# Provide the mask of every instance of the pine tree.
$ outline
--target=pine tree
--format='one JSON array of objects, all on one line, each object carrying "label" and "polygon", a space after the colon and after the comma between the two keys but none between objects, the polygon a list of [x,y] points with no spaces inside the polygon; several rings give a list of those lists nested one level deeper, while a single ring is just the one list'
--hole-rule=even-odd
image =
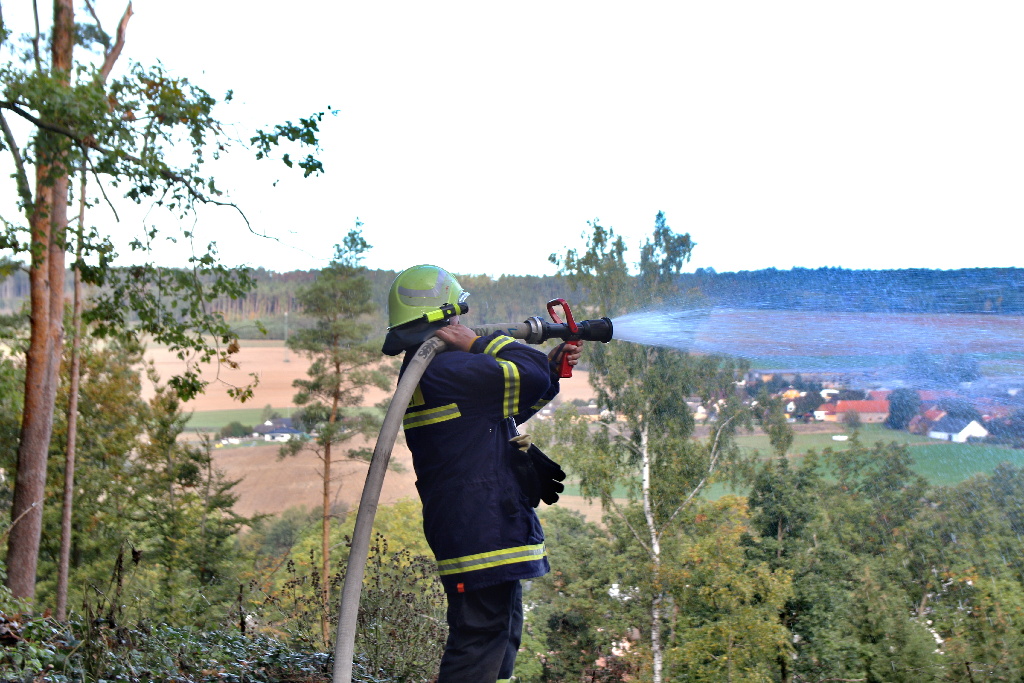
[{"label": "pine tree", "polygon": [[[289,348],[308,357],[311,361],[307,379],[295,379],[294,386],[299,390],[294,399],[296,404],[303,407],[303,423],[315,425],[317,436],[313,441],[292,441],[282,449],[282,455],[294,455],[304,450],[312,451],[320,459],[322,484],[322,523],[321,564],[323,611],[322,629],[325,645],[329,637],[326,607],[329,603],[330,551],[330,531],[335,483],[332,477],[332,464],[338,457],[337,448],[358,434],[374,434],[379,427],[378,419],[372,412],[344,410],[361,406],[365,390],[369,387],[389,389],[392,377],[379,367],[380,349],[373,343],[375,327],[365,319],[374,311],[369,280],[365,277],[362,256],[370,247],[361,236],[358,227],[349,232],[342,244],[336,245],[334,258],[313,282],[300,288],[296,295],[296,301],[305,316],[313,321],[313,326],[295,331],[286,342]],[[349,449],[340,454],[347,458],[367,459],[372,453],[366,449]]]}]

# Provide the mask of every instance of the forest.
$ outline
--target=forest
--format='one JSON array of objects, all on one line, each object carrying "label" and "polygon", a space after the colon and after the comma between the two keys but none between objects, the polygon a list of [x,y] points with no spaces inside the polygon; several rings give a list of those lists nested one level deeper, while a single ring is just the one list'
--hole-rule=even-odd
[{"label": "forest", "polygon": [[[785,457],[793,436],[778,399],[736,391],[743,361],[612,341],[590,351],[591,378],[609,416],[594,424],[566,403],[552,420],[532,428],[547,452],[565,467],[582,495],[603,505],[600,523],[556,506],[540,506],[553,572],[528,584],[523,595],[529,614],[515,674],[522,681],[942,681],[1019,680],[1024,671],[1024,558],[1020,546],[1024,470],[1008,464],[954,486],[935,486],[912,470],[913,450],[904,443],[862,443],[855,433],[852,447]],[[172,680],[330,681],[333,633],[355,511],[293,509],[279,516],[245,519],[232,513],[232,486],[216,469],[211,445],[180,442],[185,422],[177,391],[167,386],[149,403],[139,398],[139,345],[83,340],[67,617],[54,619],[69,392],[66,362],[62,372],[47,481],[36,593],[32,606],[0,588],[0,669],[9,680]],[[422,535],[418,502],[408,501],[379,511],[359,615],[355,681],[431,681],[444,639],[444,598]],[[613,313],[637,306],[657,306],[678,296],[678,274],[691,249],[660,217],[641,251],[653,255],[637,273],[615,248],[616,234],[596,224],[586,246],[559,256],[560,275],[531,285],[572,290],[588,306]],[[375,347],[373,274],[358,265],[358,254],[369,247],[352,232],[333,268],[295,288],[310,332],[317,331],[315,283],[350,292],[348,318]],[[15,352],[0,363],[4,472],[13,472],[24,369]],[[772,451],[750,455],[736,447],[735,436],[753,430],[767,434]],[[684,400],[699,395],[711,418],[705,431],[698,430]],[[726,482],[746,495],[707,496],[713,482]],[[10,515],[13,477],[0,483],[0,506]],[[337,434],[336,457],[348,457]]]},{"label": "forest", "polygon": [[[719,273],[710,268],[674,275],[674,286],[677,292],[672,302],[687,306],[720,307],[762,310],[827,312],[1024,315],[1024,268],[858,270],[831,268],[778,270],[772,269]],[[295,306],[296,288],[315,279],[317,271],[272,272],[260,267],[245,271],[254,280],[254,288],[241,297],[217,296],[209,306],[231,323],[233,330],[242,338],[284,338],[286,312],[293,314],[292,324],[303,325],[301,313]],[[573,302],[587,295],[573,290],[556,276],[503,275],[496,278],[466,272],[458,276],[473,295],[471,301],[474,318],[487,322],[523,321],[526,317],[543,314],[540,304],[559,296]],[[28,300],[28,275],[19,269],[0,283],[0,311],[15,315]],[[385,310],[388,289],[397,272],[387,270],[368,270],[366,275],[372,284],[372,299],[378,311]]]}]

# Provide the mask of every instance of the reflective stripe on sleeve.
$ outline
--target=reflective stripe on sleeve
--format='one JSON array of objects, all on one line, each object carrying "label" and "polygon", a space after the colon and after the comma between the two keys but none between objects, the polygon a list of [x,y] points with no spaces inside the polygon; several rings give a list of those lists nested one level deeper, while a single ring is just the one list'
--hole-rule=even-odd
[{"label": "reflective stripe on sleeve", "polygon": [[545,546],[542,544],[528,545],[438,561],[439,574],[442,576],[484,569],[492,567],[537,560],[546,556]]},{"label": "reflective stripe on sleeve", "polygon": [[495,357],[503,348],[515,340],[511,337],[503,335],[499,335],[490,341],[484,349],[484,353]]},{"label": "reflective stripe on sleeve", "polygon": [[519,413],[519,401],[520,379],[519,369],[513,362],[497,358],[497,354],[507,346],[515,341],[512,337],[505,335],[498,335],[488,343],[483,352],[494,357],[503,371],[504,376],[505,388],[503,399],[503,417],[508,417]]},{"label": "reflective stripe on sleeve", "polygon": [[518,366],[510,361],[496,359],[496,361],[503,371],[505,389],[503,399],[503,417],[509,417],[519,413],[519,398],[520,378]]},{"label": "reflective stripe on sleeve", "polygon": [[403,420],[403,425],[406,430],[413,428],[437,423],[461,417],[462,416],[456,403],[446,405],[421,411],[411,411],[407,412]]}]

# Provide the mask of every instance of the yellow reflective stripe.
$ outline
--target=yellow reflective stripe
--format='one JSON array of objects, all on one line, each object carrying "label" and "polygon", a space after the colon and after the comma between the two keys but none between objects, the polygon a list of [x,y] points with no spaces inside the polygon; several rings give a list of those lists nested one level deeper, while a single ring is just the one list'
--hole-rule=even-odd
[{"label": "yellow reflective stripe", "polygon": [[489,355],[495,356],[506,346],[514,341],[512,337],[501,335],[496,337],[485,347],[484,352]]},{"label": "yellow reflective stripe", "polygon": [[540,410],[550,402],[550,399],[542,399],[532,406],[531,410],[536,411]]},{"label": "yellow reflective stripe", "polygon": [[519,412],[518,405],[520,378],[518,367],[510,361],[497,359],[496,361],[503,370],[504,376],[505,388],[503,400],[503,417],[513,416]]},{"label": "yellow reflective stripe", "polygon": [[437,423],[461,417],[457,404],[453,403],[447,405],[425,410],[413,412],[407,412],[403,420],[403,425],[406,430],[413,428]]},{"label": "yellow reflective stripe", "polygon": [[503,416],[507,417],[517,414],[519,410],[519,403],[518,405],[520,378],[518,367],[510,361],[498,359],[497,354],[507,346],[515,341],[512,337],[505,335],[499,335],[490,341],[484,349],[484,353],[495,357],[497,362],[503,371],[505,383],[505,390],[503,400]]},{"label": "yellow reflective stripe", "polygon": [[422,391],[419,385],[417,385],[410,400],[409,407],[417,407],[425,404],[425,400],[423,396]]},{"label": "yellow reflective stripe", "polygon": [[439,575],[447,575],[484,569],[492,567],[537,560],[546,556],[545,545],[541,544],[523,546],[438,561]]}]

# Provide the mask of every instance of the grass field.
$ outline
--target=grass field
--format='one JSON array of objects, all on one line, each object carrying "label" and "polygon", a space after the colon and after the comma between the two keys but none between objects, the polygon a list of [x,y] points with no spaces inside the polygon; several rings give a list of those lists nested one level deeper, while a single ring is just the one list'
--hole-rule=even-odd
[{"label": "grass field", "polygon": [[[260,423],[266,408],[254,408],[244,409],[200,411],[193,412],[186,426],[189,431],[214,432],[219,432],[221,428],[234,421],[247,426],[254,426]],[[283,417],[289,417],[297,409],[293,406],[272,409]],[[346,413],[352,411],[373,411],[377,412],[377,408],[368,407],[364,408],[343,408],[341,412]]]},{"label": "grass field", "polygon": [[[876,442],[889,443],[894,442],[910,446],[910,454],[914,460],[913,469],[935,486],[955,485],[979,474],[990,474],[999,463],[1006,462],[1018,467],[1024,466],[1024,451],[982,444],[964,444],[938,441],[905,432],[889,430],[879,425],[864,425],[860,430],[860,443],[873,447]],[[834,441],[831,433],[797,433],[788,454],[796,461],[810,451],[822,452],[826,447],[839,452],[850,447],[850,441]],[[748,455],[756,451],[762,458],[771,458],[773,454],[767,436],[761,433],[739,435],[736,442]],[[724,495],[747,495],[746,489],[735,489],[720,483],[706,488],[705,498],[716,499]],[[571,483],[566,486],[566,495],[579,495],[579,486]],[[615,491],[617,496],[625,496],[623,489]]]},{"label": "grass field", "polygon": [[[860,430],[860,443],[871,446],[878,442],[905,444],[909,446],[914,470],[937,486],[955,485],[976,475],[991,473],[999,463],[1006,462],[1019,467],[1024,465],[1024,451],[984,444],[943,442],[906,432],[889,430],[880,425],[863,425]],[[797,434],[788,454],[797,458],[810,451],[822,452],[826,447],[838,452],[850,447],[850,441],[833,441],[830,434]],[[773,454],[767,438],[764,434],[740,435],[737,440],[741,448],[749,451],[758,451],[764,458]],[[723,487],[717,487],[720,495],[727,490]]]}]

